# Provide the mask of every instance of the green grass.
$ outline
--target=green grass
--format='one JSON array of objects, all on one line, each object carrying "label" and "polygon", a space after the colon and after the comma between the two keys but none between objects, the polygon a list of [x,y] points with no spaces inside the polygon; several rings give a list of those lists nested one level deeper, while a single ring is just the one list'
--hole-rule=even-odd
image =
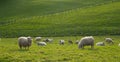
[{"label": "green grass", "polygon": [[[29,2],[25,0],[24,1],[22,0],[20,1],[16,0],[14,1],[12,0],[9,2],[6,0],[6,2],[2,1],[7,4],[5,5],[7,6],[2,6],[6,4],[0,4],[2,10],[0,10],[1,14],[0,23],[0,37],[10,37],[29,36],[70,36],[89,35],[119,35],[120,33],[119,25],[120,23],[120,14],[119,16],[120,10],[120,1],[118,0],[96,0],[89,1],[89,0],[51,0],[52,1],[46,0],[30,0]],[[33,9],[37,7],[39,9]],[[16,8],[16,9],[14,8],[15,6]],[[42,10],[40,9],[41,7],[42,9]],[[15,12],[18,11],[20,12]],[[42,5],[43,3],[43,7]],[[39,6],[36,6],[37,5]],[[58,7],[59,6],[61,7]],[[11,12],[12,11],[14,12]],[[52,11],[54,12],[51,12]]]},{"label": "green grass", "polygon": [[[112,0],[28,0],[30,1],[26,0],[1,0],[0,3],[1,10],[0,11],[0,17],[6,18],[6,17],[21,16],[27,17],[34,16],[48,15],[49,14],[57,13],[65,11],[72,9],[74,9],[88,6],[92,5],[94,6],[95,4],[106,3],[110,1],[114,1]],[[118,0],[113,0],[116,1],[120,1]]]},{"label": "green grass", "polygon": [[[120,60],[120,55],[119,50],[120,52],[120,47],[118,47],[118,43],[120,42],[119,37],[120,36],[94,36],[95,40],[95,43],[102,41],[104,41],[104,38],[109,37],[110,37],[114,40],[115,44],[113,45],[108,45],[108,44],[105,46],[96,46],[96,44],[94,49],[90,49],[89,45],[88,48],[86,45],[85,49],[78,49],[78,46],[75,44],[71,45],[67,43],[67,40],[70,39],[74,41],[75,43],[75,40],[79,39],[83,36],[77,36],[75,37],[50,37],[48,38],[53,38],[54,40],[54,42],[52,44],[48,43],[47,42],[47,46],[44,47],[38,46],[33,42],[32,45],[29,50],[20,50],[17,43],[17,38],[2,38],[0,42],[0,62],[2,61],[3,62],[119,62]],[[65,44],[66,45],[59,45],[58,42],[60,39],[64,39],[66,41]]]}]

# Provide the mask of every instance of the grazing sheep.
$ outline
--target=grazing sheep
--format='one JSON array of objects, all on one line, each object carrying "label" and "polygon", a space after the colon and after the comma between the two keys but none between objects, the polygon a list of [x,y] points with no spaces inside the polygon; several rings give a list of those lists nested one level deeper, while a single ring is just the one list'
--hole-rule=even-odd
[{"label": "grazing sheep", "polygon": [[79,43],[79,40],[78,40],[74,43],[77,44]]},{"label": "grazing sheep", "polygon": [[113,44],[114,43],[112,39],[110,38],[105,38],[105,41],[110,44],[111,42]]},{"label": "grazing sheep", "polygon": [[19,37],[18,40],[18,44],[21,50],[23,46],[26,50],[26,46],[28,48],[28,50],[32,43],[32,38],[30,37]]},{"label": "grazing sheep", "polygon": [[44,42],[38,42],[37,45],[40,46],[45,46],[48,45]]},{"label": "grazing sheep", "polygon": [[96,45],[99,46],[105,46],[105,43],[103,42],[97,42]]},{"label": "grazing sheep", "polygon": [[68,42],[69,44],[73,44],[72,40],[68,40]]},{"label": "grazing sheep", "polygon": [[53,39],[47,39],[49,38],[45,39],[44,38],[43,42],[48,42],[52,43],[53,41]]},{"label": "grazing sheep", "polygon": [[53,41],[53,39],[48,39],[48,42],[52,43]]},{"label": "grazing sheep", "polygon": [[59,43],[60,45],[64,45],[65,41],[64,40],[60,40]]},{"label": "grazing sheep", "polygon": [[84,48],[84,46],[90,45],[92,49],[93,47],[94,49],[94,38],[91,36],[87,37],[85,37],[81,38],[80,42],[78,44],[78,48]]},{"label": "grazing sheep", "polygon": [[35,41],[39,41],[43,38],[41,37],[37,37],[36,36]]}]

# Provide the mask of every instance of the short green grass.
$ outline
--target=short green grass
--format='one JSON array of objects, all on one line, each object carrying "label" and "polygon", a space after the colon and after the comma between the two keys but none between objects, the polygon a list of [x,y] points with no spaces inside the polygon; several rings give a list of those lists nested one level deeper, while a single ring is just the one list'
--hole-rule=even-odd
[{"label": "short green grass", "polygon": [[[96,44],[94,49],[92,49],[88,46],[87,46],[83,49],[78,49],[78,46],[76,44],[72,44],[72,45],[67,43],[68,38],[69,39],[73,40],[74,43],[75,41],[75,40],[79,39],[84,36],[69,37],[71,36],[67,37],[48,37],[49,38],[53,38],[54,40],[54,42],[50,44],[51,43],[47,43],[47,46],[41,47],[43,46],[37,46],[33,41],[32,45],[29,50],[20,50],[17,43],[17,38],[2,38],[0,42],[0,62],[120,62],[120,54],[119,50],[120,52],[120,47],[118,45],[119,41],[120,43],[119,36],[94,36],[95,40],[95,43],[102,41],[107,37],[109,37],[113,39],[115,43],[114,45],[110,45],[108,44],[105,46],[96,46]],[[66,45],[59,45],[58,42],[60,39],[64,39],[66,41],[65,44]],[[46,38],[46,37],[42,37],[45,38]]]}]

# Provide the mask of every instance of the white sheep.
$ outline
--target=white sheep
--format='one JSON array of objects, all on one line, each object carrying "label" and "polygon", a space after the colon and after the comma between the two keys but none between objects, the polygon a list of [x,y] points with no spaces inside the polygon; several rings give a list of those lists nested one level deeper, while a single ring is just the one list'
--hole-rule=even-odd
[{"label": "white sheep", "polygon": [[76,40],[75,44],[78,44],[79,42],[79,40]]},{"label": "white sheep", "polygon": [[113,44],[114,43],[112,39],[110,38],[105,38],[105,41],[108,43],[112,43]]},{"label": "white sheep", "polygon": [[48,42],[52,43],[53,41],[53,39],[48,39]]},{"label": "white sheep", "polygon": [[59,43],[60,45],[64,45],[65,41],[64,40],[60,40]]},{"label": "white sheep", "polygon": [[44,42],[37,42],[37,45],[40,46],[45,46],[48,45]]},{"label": "white sheep", "polygon": [[96,45],[99,46],[105,46],[105,43],[103,42],[97,42]]},{"label": "white sheep", "polygon": [[18,44],[21,50],[23,46],[26,50],[26,46],[28,48],[28,50],[32,43],[32,38],[30,37],[19,37],[18,40]]},{"label": "white sheep", "polygon": [[35,41],[39,41],[43,38],[41,37],[37,37],[36,36]]},{"label": "white sheep", "polygon": [[86,46],[90,45],[92,49],[93,47],[94,49],[94,38],[91,36],[87,36],[89,37],[85,37],[81,38],[80,42],[78,44],[78,48],[84,48],[84,46]]},{"label": "white sheep", "polygon": [[49,38],[45,39],[44,38],[43,42],[48,42],[52,43],[53,41],[53,39],[47,39]]}]

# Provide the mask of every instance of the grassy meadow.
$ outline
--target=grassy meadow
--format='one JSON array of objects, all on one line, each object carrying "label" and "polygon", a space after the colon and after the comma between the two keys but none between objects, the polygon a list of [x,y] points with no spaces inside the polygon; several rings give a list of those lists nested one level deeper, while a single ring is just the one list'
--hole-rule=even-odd
[{"label": "grassy meadow", "polygon": [[[54,39],[53,43],[47,43],[47,46],[39,46],[33,41],[32,45],[29,50],[23,50],[25,49],[20,50],[17,43],[18,42],[17,38],[2,38],[0,42],[0,62],[118,62],[120,61],[119,57],[120,59],[120,47],[118,45],[119,41],[120,43],[119,36],[94,36],[95,39],[95,43],[102,41],[107,37],[111,37],[114,41],[115,42],[114,45],[105,44],[107,45],[105,46],[97,46],[95,45],[94,49],[92,49],[88,46],[87,46],[83,49],[78,49],[78,45],[74,43],[76,42],[75,41],[80,39],[80,38],[84,36],[78,36],[74,37],[68,36],[70,37],[45,37],[42,39],[47,38],[52,38]],[[60,39],[65,39],[65,45],[60,45],[58,44]],[[68,44],[67,40],[69,40],[69,39],[73,40],[74,44]]]},{"label": "grassy meadow", "polygon": [[[10,37],[29,36],[67,36],[71,36],[90,35],[120,35],[120,28],[119,30],[120,24],[120,14],[119,16],[120,10],[120,1],[118,0],[90,0],[50,0],[31,0],[28,2],[25,0],[17,1],[19,0],[11,0],[10,2],[7,0],[6,0],[6,6],[2,6],[5,5],[5,4],[0,4],[2,10],[0,10],[0,37]],[[17,11],[19,12],[16,12]],[[52,11],[54,12],[51,12]],[[44,14],[41,14],[42,13]],[[23,15],[20,15],[21,14]]]},{"label": "grassy meadow", "polygon": [[[120,48],[118,45],[120,42],[119,36],[120,34],[120,0],[28,0],[0,0],[0,62],[120,62]],[[85,49],[78,49],[78,45],[74,43],[76,40],[80,40],[82,36],[94,36],[95,40],[95,43],[102,41],[107,37],[108,37],[112,38],[115,43],[112,45],[106,44],[106,46],[97,46],[96,47],[96,44],[94,49],[92,49],[88,46],[85,47]],[[33,40],[32,45],[29,50],[20,50],[18,46],[18,40],[17,38],[21,36],[29,36],[33,37]],[[53,38],[53,43],[47,43],[47,46],[41,47],[43,46],[38,46],[34,41],[34,37],[37,37],[35,36],[40,36],[44,38]],[[58,41],[62,39],[66,40],[65,45],[60,45],[59,46]],[[73,40],[74,44],[68,44],[68,42],[66,42],[70,39]]]}]

